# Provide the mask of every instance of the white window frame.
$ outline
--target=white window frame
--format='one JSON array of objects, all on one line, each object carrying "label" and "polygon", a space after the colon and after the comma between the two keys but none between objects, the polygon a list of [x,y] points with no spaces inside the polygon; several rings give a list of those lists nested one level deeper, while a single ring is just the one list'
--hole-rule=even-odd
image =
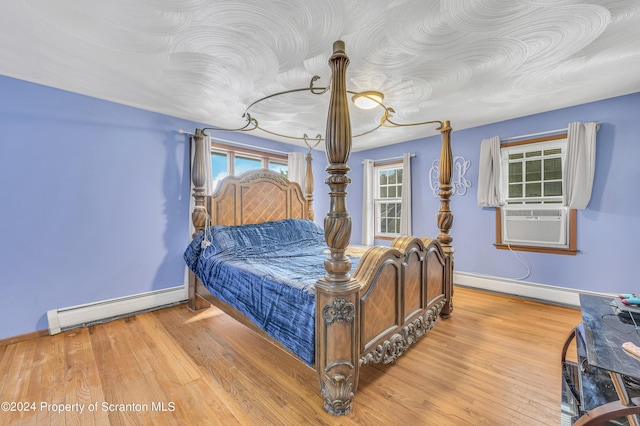
[{"label": "white window frame", "polygon": [[[567,138],[549,141],[529,143],[515,146],[505,147],[501,149],[501,190],[504,195],[505,204],[550,205],[557,207],[563,203],[563,183],[562,170],[564,170],[567,145]],[[510,176],[509,169],[509,165],[515,163],[519,163],[523,164],[522,196],[514,197],[510,196],[510,186],[512,183],[508,181]],[[544,160],[561,158],[561,174],[560,179],[544,180]],[[541,161],[541,180],[531,181],[526,181],[526,164],[537,160]],[[545,183],[559,183],[561,188],[560,195],[544,195],[544,189]],[[530,184],[535,184],[540,183],[541,193],[539,196],[533,196],[527,197],[525,185]],[[510,159],[510,155],[521,154],[525,157],[527,153],[539,152],[543,152],[541,156],[531,157],[528,161],[526,158],[520,159]],[[546,151],[555,151],[559,149],[562,152],[555,154],[545,154]]]},{"label": "white window frame", "polygon": [[[229,174],[222,177],[218,180],[213,182],[216,187],[218,183],[223,178],[229,175],[236,175],[235,168],[235,156],[249,159],[260,160],[261,168],[270,169],[270,164],[278,164],[288,166],[288,159],[286,155],[275,154],[269,152],[237,147],[230,145],[223,144],[218,142],[212,141],[211,145],[210,154],[222,154],[226,155],[227,163],[227,169]],[[213,177],[216,178],[216,171],[213,169]]]},{"label": "white window frame", "polygon": [[[396,212],[392,219],[397,220],[397,233],[382,231],[382,209],[389,204],[397,204],[402,210],[402,182],[393,184],[396,189],[395,197],[381,197],[380,173],[395,170],[402,171],[402,175],[404,180],[404,170],[402,162],[394,162],[394,163],[374,166],[374,178],[375,182],[374,189],[374,211],[375,233],[375,238],[380,239],[391,239],[400,236],[401,222],[401,211],[396,208]],[[387,217],[386,219],[391,219]]]}]

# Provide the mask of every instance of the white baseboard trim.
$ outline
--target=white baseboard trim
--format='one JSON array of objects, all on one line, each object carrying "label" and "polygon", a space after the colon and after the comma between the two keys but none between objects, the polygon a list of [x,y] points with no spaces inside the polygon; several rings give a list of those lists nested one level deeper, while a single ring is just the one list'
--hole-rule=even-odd
[{"label": "white baseboard trim", "polygon": [[576,307],[580,307],[579,294],[582,293],[595,294],[605,296],[610,296],[609,294],[597,293],[574,289],[502,278],[499,277],[454,271],[454,283],[462,286],[517,296],[525,298],[537,300],[553,304],[567,306]]},{"label": "white baseboard trim", "polygon": [[47,312],[49,327],[49,333],[53,335],[69,329],[85,326],[88,324],[150,310],[182,302],[188,299],[187,288],[182,286],[117,298],[81,305],[51,310]]}]

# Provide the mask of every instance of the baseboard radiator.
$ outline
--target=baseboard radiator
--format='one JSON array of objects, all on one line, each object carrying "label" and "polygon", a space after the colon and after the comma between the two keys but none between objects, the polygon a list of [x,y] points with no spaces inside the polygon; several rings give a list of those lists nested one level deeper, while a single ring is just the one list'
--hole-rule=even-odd
[{"label": "baseboard radiator", "polygon": [[51,310],[47,312],[49,331],[51,335],[74,328],[83,327],[93,324],[157,309],[181,303],[187,300],[187,290],[184,286],[180,286],[144,293],[64,308]]},{"label": "baseboard radiator", "polygon": [[456,271],[454,274],[454,284],[466,287],[479,289],[498,293],[507,294],[557,305],[574,307],[578,308],[580,306],[579,295],[581,293],[595,294],[605,296],[612,296],[609,294],[589,292],[581,290],[515,280],[497,277]]},{"label": "baseboard radiator", "polygon": [[[187,289],[183,286],[160,290],[70,307],[51,310],[47,312],[49,327],[49,333],[53,335],[63,331],[138,313],[152,310],[184,302],[187,298]],[[466,287],[512,295],[554,304],[575,307],[580,307],[579,294],[585,291],[483,275],[455,271],[454,276],[454,284]],[[592,293],[608,296],[608,294]]]}]

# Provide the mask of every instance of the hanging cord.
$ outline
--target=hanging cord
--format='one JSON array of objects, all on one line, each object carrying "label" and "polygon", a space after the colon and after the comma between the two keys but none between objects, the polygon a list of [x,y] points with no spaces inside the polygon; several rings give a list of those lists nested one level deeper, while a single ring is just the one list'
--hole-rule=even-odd
[{"label": "hanging cord", "polygon": [[[524,276],[515,278],[503,277],[507,279],[520,281],[525,279],[529,277],[531,273],[531,269],[527,263],[513,250],[508,242],[506,244],[511,252],[516,258],[519,262],[523,264],[527,271],[527,272]],[[473,273],[474,275],[487,277],[490,278],[495,278],[496,276],[488,274],[478,273]]]},{"label": "hanging cord", "polygon": [[508,241],[507,240],[507,245],[512,254],[524,265],[527,271],[527,272],[524,276],[517,278],[512,278],[515,280],[523,280],[529,277],[531,273],[531,270],[528,264],[512,249]]},{"label": "hanging cord", "polygon": [[[207,248],[213,245],[211,241],[212,237],[211,233],[212,231],[212,225],[207,225],[203,231],[204,235],[203,234],[203,239],[201,243],[201,248],[203,251],[201,255],[204,259],[209,259],[216,254],[215,250],[211,255],[207,255],[206,252]],[[206,224],[210,224],[211,215],[207,212]]]}]

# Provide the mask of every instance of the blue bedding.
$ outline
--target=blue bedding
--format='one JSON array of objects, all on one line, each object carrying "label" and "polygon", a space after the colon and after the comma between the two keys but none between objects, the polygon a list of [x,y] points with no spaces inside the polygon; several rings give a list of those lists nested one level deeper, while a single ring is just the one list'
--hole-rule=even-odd
[{"label": "blue bedding", "polygon": [[255,225],[211,227],[197,235],[185,251],[184,258],[189,268],[198,276],[213,295],[236,308],[271,336],[280,342],[310,366],[314,361],[315,282],[325,275],[324,260],[327,256],[327,247],[322,229],[310,220],[289,219]]}]

